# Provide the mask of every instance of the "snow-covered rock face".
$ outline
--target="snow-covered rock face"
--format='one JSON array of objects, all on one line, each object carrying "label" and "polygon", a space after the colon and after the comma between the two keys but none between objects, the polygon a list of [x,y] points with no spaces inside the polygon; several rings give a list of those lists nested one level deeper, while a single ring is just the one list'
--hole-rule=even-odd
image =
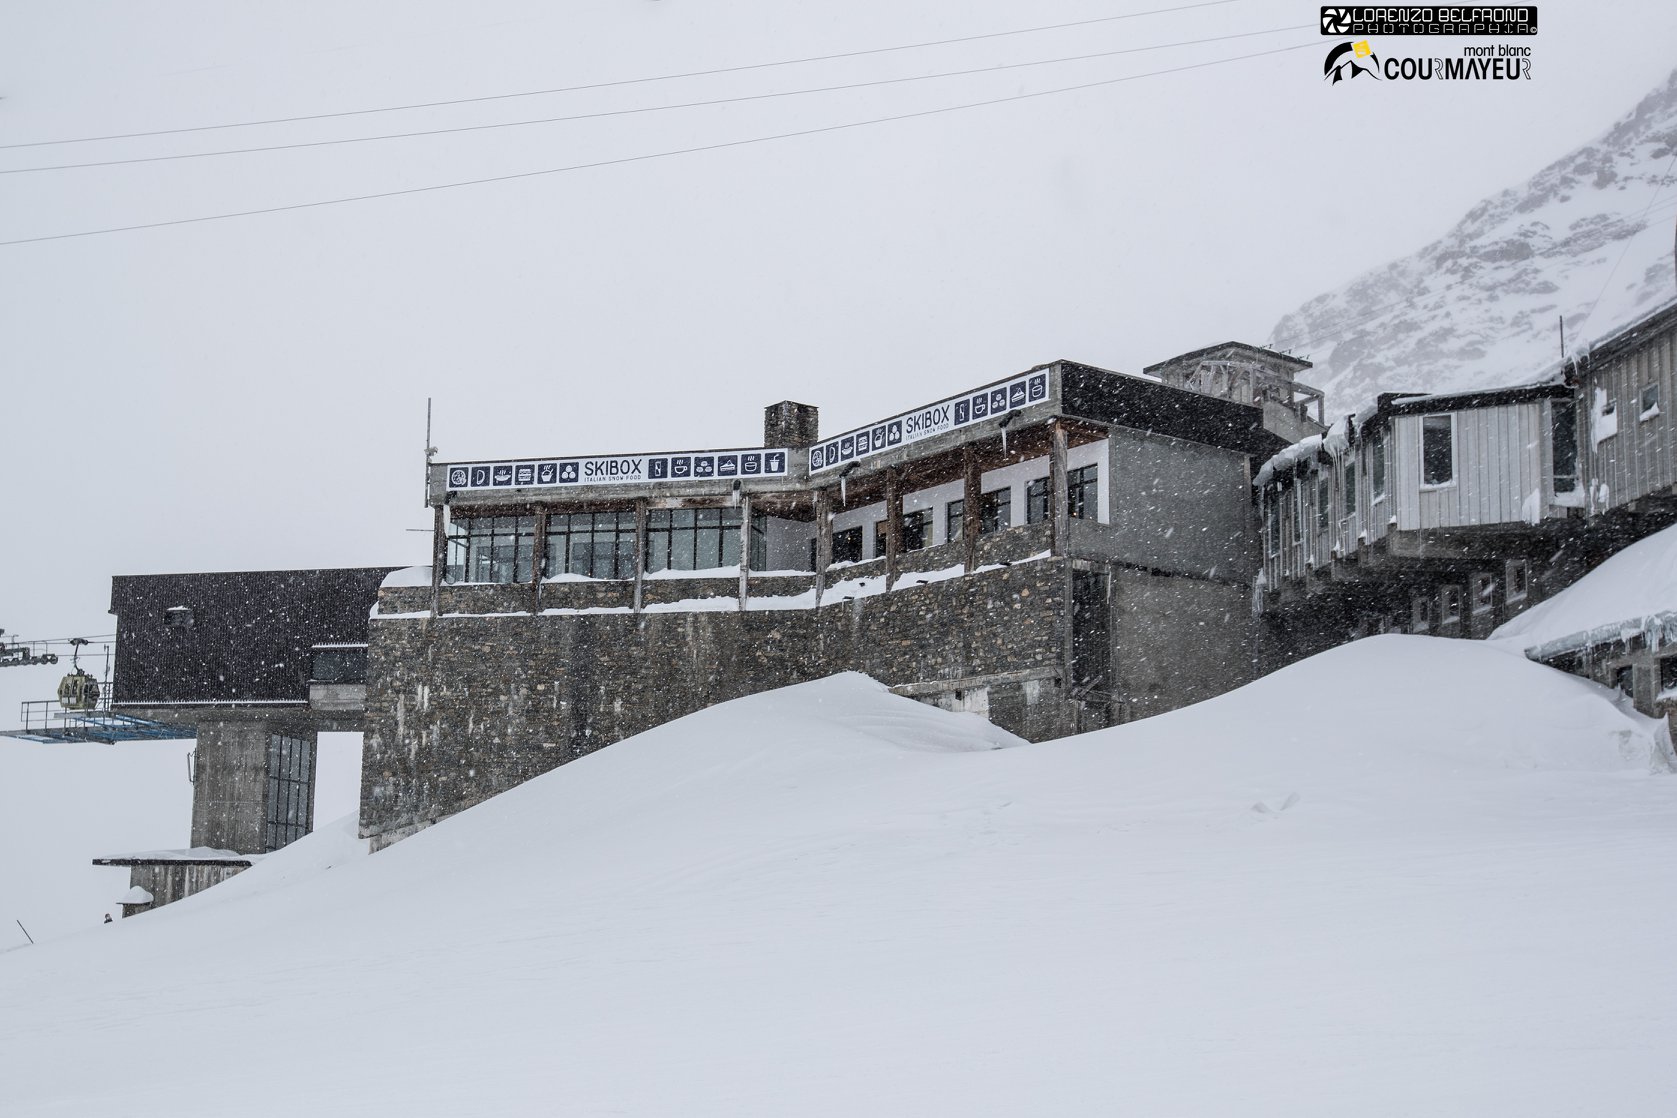
[{"label": "snow-covered rock face", "polygon": [[1554,163],[1525,183],[1480,202],[1447,235],[1410,257],[1371,270],[1344,287],[1311,300],[1278,322],[1267,344],[1309,356],[1316,366],[1309,379],[1327,393],[1330,411],[1348,410],[1384,391],[1451,391],[1528,381],[1559,361],[1558,317],[1566,316],[1568,350],[1572,353],[1677,297],[1671,226],[1677,207],[1677,187],[1668,176],[1677,147],[1677,76],[1676,72],[1600,138]]}]

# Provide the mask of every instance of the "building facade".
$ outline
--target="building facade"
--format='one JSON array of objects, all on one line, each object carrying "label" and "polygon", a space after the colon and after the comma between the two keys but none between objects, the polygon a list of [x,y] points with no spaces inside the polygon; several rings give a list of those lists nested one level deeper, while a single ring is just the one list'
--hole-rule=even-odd
[{"label": "building facade", "polygon": [[[1258,566],[1250,490],[1254,467],[1286,444],[1307,408],[1275,384],[1224,383],[1222,396],[1061,360],[838,435],[821,436],[816,409],[789,401],[766,409],[763,448],[433,464],[428,478],[436,541],[431,570],[389,580],[371,625],[361,830],[381,846],[575,757],[716,702],[845,670],[865,671],[903,695],[978,713],[1034,741],[1174,709],[1240,685],[1255,671],[1249,594]],[[1246,346],[1243,350],[1286,383],[1304,363]]]}]

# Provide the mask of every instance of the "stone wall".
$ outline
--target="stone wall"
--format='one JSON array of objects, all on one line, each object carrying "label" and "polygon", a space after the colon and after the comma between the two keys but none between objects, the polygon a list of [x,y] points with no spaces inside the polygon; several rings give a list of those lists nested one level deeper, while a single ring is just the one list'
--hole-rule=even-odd
[{"label": "stone wall", "polygon": [[394,617],[371,623],[361,828],[379,846],[603,746],[718,702],[843,671],[856,669],[892,686],[945,682],[969,690],[989,677],[1012,676],[989,689],[991,719],[1033,741],[1076,731],[1079,711],[1063,694],[1071,570],[1066,560],[1037,560],[971,576],[922,584],[906,580],[897,590],[808,609],[627,614]]}]

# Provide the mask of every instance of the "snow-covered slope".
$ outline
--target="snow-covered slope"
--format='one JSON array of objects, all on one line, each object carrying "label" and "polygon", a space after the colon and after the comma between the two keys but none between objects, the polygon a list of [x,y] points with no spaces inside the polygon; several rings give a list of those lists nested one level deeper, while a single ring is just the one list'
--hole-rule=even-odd
[{"label": "snow-covered slope", "polygon": [[1677,525],[1660,531],[1620,551],[1565,591],[1535,606],[1499,627],[1490,639],[1522,651],[1606,626],[1622,626],[1632,630],[1647,619],[1677,610]]},{"label": "snow-covered slope", "polygon": [[191,794],[186,761],[192,742],[48,745],[0,737],[0,952],[29,942],[18,921],[37,942],[100,926],[104,913],[121,914],[115,900],[128,889],[128,870],[92,867],[91,859],[135,850],[186,847],[191,823]]},{"label": "snow-covered slope", "polygon": [[1557,318],[1566,315],[1568,350],[1573,352],[1677,297],[1672,228],[1677,212],[1677,181],[1672,175],[1677,146],[1677,76],[1675,72],[1600,138],[1555,162],[1525,183],[1482,201],[1443,237],[1412,256],[1373,269],[1338,290],[1318,296],[1276,323],[1269,344],[1310,356],[1316,365],[1307,379],[1327,392],[1332,411],[1350,411],[1384,391],[1446,391],[1509,384],[1536,378],[1559,360]]},{"label": "snow-covered slope", "polygon": [[839,677],[719,706],[585,757],[367,859],[325,834],[250,871],[243,893],[203,896],[79,938],[0,956],[0,1075],[8,1115],[482,1115],[1561,1114],[1665,1115],[1677,1089],[1677,963],[1668,942],[1677,914],[1677,779],[1666,772],[1657,725],[1617,710],[1599,688],[1475,643],[1383,636],[1326,653],[1211,703],[1113,731],[1025,747],[979,720],[896,699],[860,676]]}]

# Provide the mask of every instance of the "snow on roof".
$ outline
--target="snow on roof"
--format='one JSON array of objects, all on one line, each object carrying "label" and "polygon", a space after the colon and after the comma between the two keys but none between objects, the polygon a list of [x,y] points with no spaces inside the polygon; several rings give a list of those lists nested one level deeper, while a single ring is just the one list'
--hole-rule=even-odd
[{"label": "snow on roof", "polygon": [[214,863],[226,862],[248,864],[263,856],[255,854],[240,854],[230,850],[202,847],[184,849],[160,850],[114,855],[96,859],[95,864],[117,864],[171,862]]},{"label": "snow on roof", "polygon": [[432,579],[430,565],[401,568],[393,571],[386,576],[380,584],[381,588],[408,587],[430,587]]},{"label": "snow on roof", "polygon": [[1623,633],[1665,628],[1665,615],[1677,610],[1677,526],[1670,527],[1623,549],[1568,589],[1524,612],[1497,629],[1489,639],[1506,647],[1529,652],[1541,648],[1544,655],[1553,655],[1614,638]]}]

